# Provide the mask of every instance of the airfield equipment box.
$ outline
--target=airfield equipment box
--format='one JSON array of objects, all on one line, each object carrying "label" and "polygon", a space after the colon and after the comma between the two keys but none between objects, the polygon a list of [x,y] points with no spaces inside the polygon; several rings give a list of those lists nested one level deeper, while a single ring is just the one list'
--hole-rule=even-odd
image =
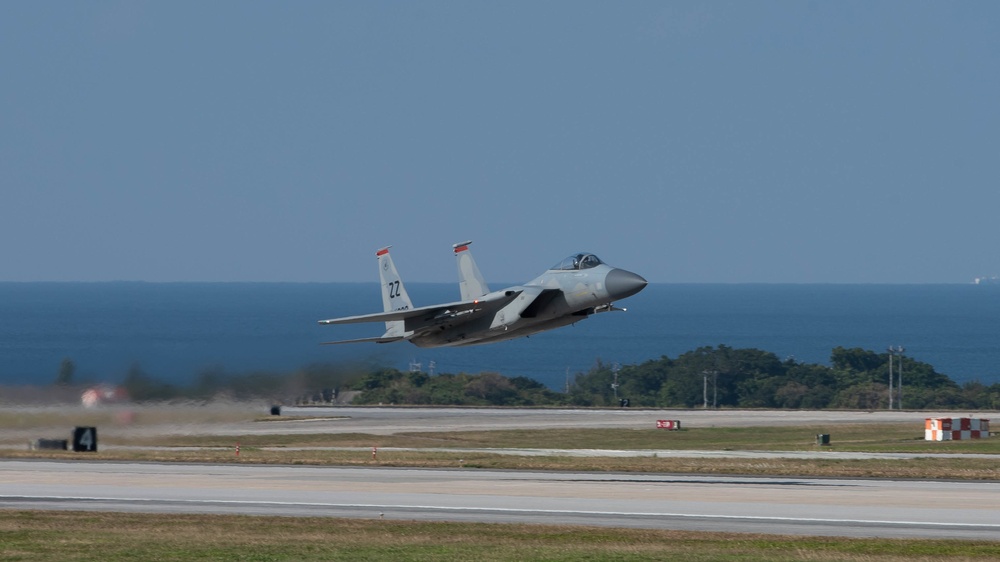
[{"label": "airfield equipment box", "polygon": [[656,427],[661,429],[674,430],[680,430],[681,426],[680,420],[656,420]]},{"label": "airfield equipment box", "polygon": [[938,441],[972,439],[984,438],[989,437],[989,419],[963,418],[925,418],[925,440]]},{"label": "airfield equipment box", "polygon": [[53,439],[41,438],[29,444],[31,450],[68,450],[68,441],[65,439]]}]

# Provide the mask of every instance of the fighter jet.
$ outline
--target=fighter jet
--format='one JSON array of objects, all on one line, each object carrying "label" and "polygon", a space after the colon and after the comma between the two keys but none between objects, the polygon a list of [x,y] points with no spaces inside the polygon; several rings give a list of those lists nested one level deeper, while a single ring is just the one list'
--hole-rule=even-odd
[{"label": "fighter jet", "polygon": [[322,324],[346,324],[372,322],[385,322],[386,330],[383,336],[330,342],[325,344],[337,344],[367,342],[388,343],[405,340],[419,347],[465,346],[490,343],[522,337],[575,323],[595,313],[623,310],[615,307],[612,302],[637,294],[648,282],[637,274],[607,265],[593,254],[581,253],[571,255],[528,283],[491,292],[471,255],[468,241],[453,245],[458,267],[461,301],[414,308],[386,247],[376,251],[381,282],[384,312],[318,321]]}]

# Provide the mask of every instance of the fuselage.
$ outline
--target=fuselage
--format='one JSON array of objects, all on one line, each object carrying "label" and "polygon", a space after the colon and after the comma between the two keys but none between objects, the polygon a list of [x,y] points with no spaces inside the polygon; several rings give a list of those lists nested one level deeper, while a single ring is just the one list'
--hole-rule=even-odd
[{"label": "fuselage", "polygon": [[575,323],[595,313],[610,310],[613,302],[639,292],[646,284],[645,279],[633,273],[601,263],[587,268],[551,269],[525,285],[511,287],[483,297],[487,299],[493,294],[520,291],[518,297],[491,316],[487,316],[468,322],[453,324],[444,323],[427,332],[415,336],[410,342],[420,347],[465,346],[489,343],[526,336]]},{"label": "fuselage", "polygon": [[323,325],[377,322],[385,322],[386,329],[383,336],[324,342],[330,344],[410,342],[420,347],[464,346],[489,343],[521,337],[575,323],[595,313],[616,310],[612,302],[636,294],[648,284],[645,279],[626,270],[610,267],[593,254],[580,253],[569,256],[533,280],[525,284],[491,292],[467,249],[470,241],[453,245],[458,265],[461,301],[417,307],[411,301],[386,247],[375,252],[378,261],[384,312],[320,320]]}]

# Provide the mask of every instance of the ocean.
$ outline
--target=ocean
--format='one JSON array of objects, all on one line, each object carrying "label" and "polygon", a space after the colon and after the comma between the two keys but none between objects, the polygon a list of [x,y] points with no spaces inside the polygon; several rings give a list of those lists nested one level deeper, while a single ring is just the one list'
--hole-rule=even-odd
[{"label": "ocean", "polygon": [[[411,362],[436,373],[495,371],[508,376],[528,376],[560,391],[572,375],[589,370],[596,362],[633,364],[666,356],[673,357],[702,346],[725,345],[736,348],[759,348],[796,361],[828,365],[831,350],[836,346],[857,347],[883,352],[889,346],[905,346],[907,356],[928,363],[958,382],[1000,383],[1000,285],[652,284],[637,295],[619,303],[629,311],[595,315],[572,326],[508,342],[465,348],[420,349],[407,343],[322,346],[323,341],[382,335],[382,324],[319,326],[316,320],[381,311],[380,287],[374,283],[0,283],[0,384],[47,384],[55,380],[62,359],[70,358],[76,366],[75,381],[118,383],[133,363],[160,380],[184,384],[206,368],[220,368],[230,373],[293,370],[312,363],[363,364],[409,369]],[[406,286],[416,306],[459,300],[455,284],[411,283]]]}]

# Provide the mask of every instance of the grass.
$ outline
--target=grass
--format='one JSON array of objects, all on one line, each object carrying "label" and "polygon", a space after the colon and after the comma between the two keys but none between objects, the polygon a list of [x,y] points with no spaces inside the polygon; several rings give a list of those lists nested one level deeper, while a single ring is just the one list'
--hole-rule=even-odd
[{"label": "grass", "polygon": [[738,561],[768,560],[865,561],[995,560],[1000,556],[1000,542],[905,539],[852,539],[580,527],[574,526],[423,522],[409,521],[214,515],[167,515],[72,512],[2,511],[0,518],[0,559],[12,561],[45,559],[69,561],[180,560],[202,559],[255,561],[314,560],[385,560],[413,561],[436,560],[518,561],[637,560]]},{"label": "grass", "polygon": [[[680,431],[649,429],[564,429],[428,432],[402,432],[391,435],[375,435],[355,433],[306,433],[259,435],[185,435],[180,425],[177,434],[137,437],[102,435],[102,442],[118,445],[152,446],[231,447],[237,442],[251,447],[361,447],[488,448],[602,449],[621,450],[683,450],[830,451],[930,453],[971,453],[1000,454],[1000,438],[939,442],[924,441],[923,429],[910,424],[845,424],[833,426],[718,427],[687,429]],[[821,433],[831,434],[831,446],[817,447],[816,436]],[[274,422],[276,418],[264,418],[258,421]]]},{"label": "grass", "polygon": [[[830,434],[832,446],[821,448],[830,451],[987,453],[1000,455],[1000,438],[935,443],[923,440],[923,426],[915,424],[864,423],[823,426],[725,427],[696,428],[674,431],[653,429],[594,429],[556,428],[536,430],[473,431],[438,433],[398,433],[387,437],[353,433],[320,433],[264,435],[204,435],[206,427],[219,424],[250,427],[255,424],[279,427],[283,423],[317,417],[265,416],[241,403],[219,403],[211,406],[166,404],[145,406],[135,411],[129,408],[89,410],[76,407],[0,410],[0,444],[22,444],[29,437],[65,436],[73,425],[99,427],[101,443],[121,445],[152,446],[231,447],[238,441],[249,447],[360,447],[511,448],[681,450],[685,449],[799,451],[816,450],[816,434]],[[321,420],[343,419],[331,416]]]},{"label": "grass", "polygon": [[305,451],[263,450],[242,445],[240,456],[236,456],[234,450],[194,449],[177,451],[149,450],[134,450],[91,453],[16,451],[3,453],[6,458],[42,458],[62,460],[113,460],[129,462],[175,462],[314,465],[534,470],[545,470],[746,475],[766,475],[800,477],[852,477],[941,479],[1000,480],[1000,465],[993,459],[933,458],[879,460],[823,459],[766,459],[744,458],[653,457],[621,458],[614,457],[512,456],[488,453],[451,453],[379,450],[376,461],[372,459],[370,449],[355,451]]},{"label": "grass", "polygon": [[[831,434],[832,446],[821,448],[825,450],[880,452],[970,452],[1000,454],[1000,439],[987,439],[941,442],[924,441],[922,430],[910,424],[869,424],[837,425],[833,429],[821,426],[731,427],[698,428],[673,431],[650,429],[562,429],[431,432],[402,432],[391,435],[376,435],[353,433],[299,433],[260,435],[190,435],[185,433],[184,425],[175,424],[176,433],[145,436],[116,435],[112,432],[102,432],[102,442],[119,445],[148,446],[231,446],[237,441],[260,447],[360,447],[376,445],[387,447],[481,448],[625,449],[650,450],[742,450],[801,451],[816,450],[816,434],[821,433]],[[78,421],[75,425],[103,425],[95,422]]]},{"label": "grass", "polygon": [[538,448],[580,449],[699,450],[816,451],[816,435],[822,433],[831,434],[832,447],[821,447],[826,450],[872,452],[972,452],[1000,454],[1000,439],[988,439],[942,442],[925,442],[922,428],[917,429],[911,424],[850,424],[832,428],[820,426],[732,427],[699,428],[680,431],[649,429],[559,429],[476,432],[453,432],[448,434],[406,433],[396,435],[424,446]]},{"label": "grass", "polygon": [[[255,435],[160,435],[140,437],[102,433],[100,443],[105,446],[97,454],[14,450],[2,452],[8,458],[83,458],[107,460],[174,462],[205,462],[428,467],[449,467],[509,469],[618,471],[797,476],[972,479],[1000,481],[1000,464],[991,459],[971,459],[958,454],[950,458],[883,459],[800,459],[710,458],[669,456],[623,457],[515,456],[483,452],[446,452],[451,448],[479,449],[532,448],[557,449],[617,449],[654,451],[715,450],[906,452],[913,453],[983,453],[1000,455],[1000,438],[946,442],[923,441],[922,429],[910,424],[844,424],[829,428],[821,426],[735,427],[697,428],[680,431],[649,429],[558,429],[479,431],[377,435],[354,433],[327,433]],[[822,448],[814,443],[817,433],[831,433],[832,446]],[[253,418],[241,420],[226,412],[211,414],[227,421],[253,422]],[[375,445],[381,449],[376,460],[372,459],[370,449]],[[436,449],[432,450],[402,451],[385,450],[395,448]],[[108,449],[107,445],[130,445],[129,449]],[[235,443],[240,442],[241,455],[235,456]],[[358,449],[354,450],[319,449],[333,447]]]}]

